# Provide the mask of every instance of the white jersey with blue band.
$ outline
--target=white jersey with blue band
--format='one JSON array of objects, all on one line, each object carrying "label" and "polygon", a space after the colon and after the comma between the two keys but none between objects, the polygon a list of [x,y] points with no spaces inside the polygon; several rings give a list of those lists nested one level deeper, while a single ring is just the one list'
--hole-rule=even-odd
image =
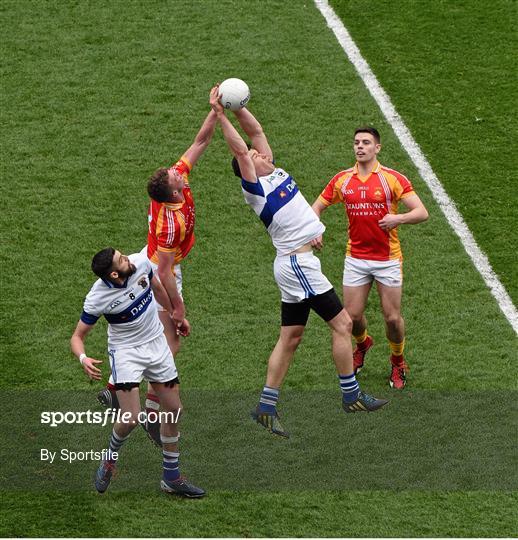
[{"label": "white jersey with blue band", "polygon": [[257,182],[255,183],[242,179],[242,188],[245,199],[265,225],[275,247],[278,255],[285,255],[294,251],[325,232],[325,227],[301,193],[294,179],[282,169],[276,168],[271,174],[257,178]]},{"label": "white jersey with blue band", "polygon": [[163,326],[159,319],[156,305],[151,287],[151,279],[153,275],[151,265],[146,255],[138,254],[129,255],[130,262],[135,265],[136,271],[133,275],[129,276],[123,285],[117,285],[107,280],[99,279],[95,282],[85,299],[81,320],[86,324],[93,325],[103,314],[108,322],[108,347],[112,349],[129,348],[135,347],[151,341],[163,333]]}]

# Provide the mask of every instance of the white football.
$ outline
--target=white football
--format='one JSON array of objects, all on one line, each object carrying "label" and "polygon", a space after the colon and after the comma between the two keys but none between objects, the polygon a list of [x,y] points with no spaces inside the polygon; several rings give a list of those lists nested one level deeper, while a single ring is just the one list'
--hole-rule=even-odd
[{"label": "white football", "polygon": [[238,110],[246,106],[250,98],[250,93],[248,85],[240,79],[234,78],[230,78],[223,81],[219,86],[220,98],[221,103],[225,109]]}]

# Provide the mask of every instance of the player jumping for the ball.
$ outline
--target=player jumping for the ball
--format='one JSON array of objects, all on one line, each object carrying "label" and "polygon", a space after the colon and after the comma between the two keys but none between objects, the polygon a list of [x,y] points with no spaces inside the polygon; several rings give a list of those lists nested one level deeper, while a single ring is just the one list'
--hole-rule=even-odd
[{"label": "player jumping for the ball", "polygon": [[[142,251],[149,259],[156,276],[162,283],[175,310],[170,314],[158,304],[158,314],[164,328],[164,333],[175,359],[180,349],[180,336],[188,336],[190,332],[190,324],[185,317],[185,307],[182,294],[182,274],[181,265],[194,245],[195,207],[193,195],[189,183],[189,177],[193,168],[208,146],[213,136],[216,120],[214,112],[210,110],[190,146],[172,166],[156,170],[148,181],[148,193],[151,199],[149,208],[147,245]],[[148,434],[157,446],[161,446],[159,421],[155,421],[159,408],[159,401],[149,385],[146,397],[146,411],[149,417],[144,426]],[[110,378],[109,386],[98,393],[98,399],[102,404],[110,408],[119,408],[113,383]]]},{"label": "player jumping for the ball", "polygon": [[280,423],[277,408],[280,389],[301,339],[310,313],[311,308],[328,324],[332,332],[332,351],[342,394],[342,403],[344,412],[375,411],[389,402],[361,392],[354,373],[351,340],[351,320],[328,279],[322,273],[319,259],[312,253],[312,241],[322,236],[325,228],[301,193],[294,179],[282,169],[274,165],[272,152],[261,125],[245,107],[234,112],[241,127],[251,140],[251,150],[226,116],[219,99],[219,92],[217,87],[211,91],[210,100],[211,106],[216,113],[225,139],[234,157],[232,164],[235,175],[241,178],[241,184],[246,203],[250,205],[265,225],[277,252],[274,267],[274,274],[281,293],[281,326],[279,339],[269,358],[266,382],[256,408],[252,413],[252,418],[272,433],[285,437],[289,436]]}]

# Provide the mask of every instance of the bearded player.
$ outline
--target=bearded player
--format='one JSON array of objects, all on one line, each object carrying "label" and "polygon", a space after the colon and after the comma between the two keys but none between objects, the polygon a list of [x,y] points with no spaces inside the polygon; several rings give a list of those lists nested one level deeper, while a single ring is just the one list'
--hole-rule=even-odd
[{"label": "bearded player", "polygon": [[101,462],[95,477],[95,487],[99,493],[104,493],[110,484],[121,448],[138,422],[140,410],[139,385],[144,378],[150,381],[154,392],[158,395],[166,417],[161,427],[161,442],[163,446],[163,470],[161,489],[165,492],[191,498],[199,498],[205,495],[204,490],[193,485],[180,475],[178,444],[179,438],[178,421],[182,407],[180,399],[178,372],[157,313],[155,295],[171,314],[173,309],[165,290],[153,273],[150,262],[144,254],[124,255],[112,248],[106,248],[97,253],[92,259],[92,270],[99,277],[86,297],[81,317],[71,339],[71,350],[78,358],[86,374],[93,380],[101,380],[100,361],[90,357],[85,352],[85,339],[101,316],[105,317],[108,322],[108,348],[112,378],[120,405],[121,415],[114,425],[106,455]]},{"label": "bearded player", "polygon": [[[146,254],[156,275],[166,290],[173,308],[172,315],[159,305],[159,317],[164,329],[164,334],[175,359],[180,348],[180,336],[189,336],[191,326],[185,316],[185,307],[182,294],[182,277],[181,262],[187,257],[195,242],[194,228],[195,224],[195,205],[189,182],[189,176],[194,166],[211,141],[217,120],[216,114],[211,109],[204,121],[192,144],[174,164],[169,167],[160,168],[155,171],[148,181],[147,191],[151,199],[149,209],[148,220],[149,224],[147,246],[140,252]],[[159,399],[149,386],[146,398],[146,409],[149,419],[154,420],[159,407]],[[98,398],[101,403],[109,407],[117,407],[116,398],[111,380],[107,388],[100,393]],[[159,423],[152,421],[147,421],[146,426],[147,433],[156,444],[160,446]]]}]

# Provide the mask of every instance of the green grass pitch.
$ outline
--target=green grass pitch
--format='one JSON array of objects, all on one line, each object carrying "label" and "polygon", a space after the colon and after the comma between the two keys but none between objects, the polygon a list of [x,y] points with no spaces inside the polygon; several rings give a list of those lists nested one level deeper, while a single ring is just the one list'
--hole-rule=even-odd
[{"label": "green grass pitch", "polygon": [[[312,2],[242,1],[50,2],[4,0],[0,5],[1,25],[2,202],[1,222],[3,287],[1,318],[2,395],[0,536],[384,536],[517,536],[516,337],[413,166]],[[351,133],[358,124],[379,125],[384,145],[380,160],[408,175],[431,213],[428,223],[400,230],[405,258],[404,314],[408,333],[409,387],[399,395],[387,387],[388,352],[376,297],[372,296],[367,313],[376,344],[359,379],[365,389],[393,400],[387,409],[375,415],[342,415],[326,326],[313,315],[281,396],[281,408],[293,438],[283,442],[268,436],[246,418],[263,384],[267,358],[279,331],[279,299],[272,273],[274,252],[263,226],[244,204],[238,182],[230,171],[228,152],[219,132],[191,176],[197,207],[197,244],[183,266],[186,303],[193,330],[178,358],[185,408],[182,456],[183,471],[210,492],[201,502],[170,499],[158,491],[161,457],[137,431],[121,455],[120,475],[103,497],[93,491],[94,462],[50,465],[39,460],[39,448],[103,449],[109,429],[80,425],[51,428],[40,424],[41,410],[92,410],[99,385],[87,382],[67,346],[93,278],[88,266],[93,253],[108,244],[130,253],[141,249],[146,239],[146,179],[156,167],[173,162],[189,145],[208,110],[208,92],[213,83],[234,76],[247,80],[252,92],[250,107],[262,122],[280,166],[292,173],[310,203],[334,173],[352,163]],[[515,8],[509,0],[438,2],[378,0],[360,8],[357,2],[336,0],[332,3],[452,197],[515,303],[518,299],[515,219],[517,198],[510,175],[517,137],[511,118],[516,97],[512,61],[516,53]],[[321,260],[326,276],[340,288],[345,232],[341,208],[324,214],[327,230]],[[105,324],[101,323],[86,344],[89,354],[105,359]]]}]

